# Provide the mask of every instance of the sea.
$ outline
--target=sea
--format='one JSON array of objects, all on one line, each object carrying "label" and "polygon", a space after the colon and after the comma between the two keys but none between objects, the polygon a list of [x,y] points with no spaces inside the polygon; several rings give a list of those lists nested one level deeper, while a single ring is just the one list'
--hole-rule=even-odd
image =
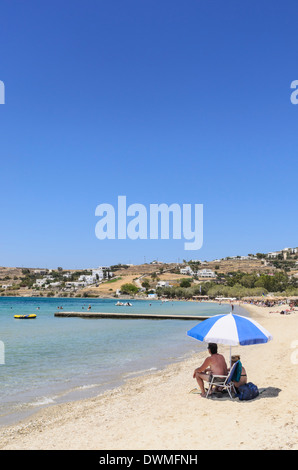
[{"label": "sea", "polygon": [[[187,331],[197,324],[197,320],[178,320],[118,319],[70,318],[54,317],[56,311],[87,311],[89,304],[92,312],[118,312],[163,314],[210,315],[230,312],[230,306],[226,304],[191,302],[187,301],[131,300],[132,306],[116,306],[116,299],[0,297],[0,426],[13,424],[44,407],[66,402],[95,396],[105,391],[119,386],[129,379],[140,375],[151,374],[166,367],[168,364],[180,361],[199,351],[206,349],[206,345],[188,336]],[[36,314],[36,319],[15,319],[13,315]]]}]

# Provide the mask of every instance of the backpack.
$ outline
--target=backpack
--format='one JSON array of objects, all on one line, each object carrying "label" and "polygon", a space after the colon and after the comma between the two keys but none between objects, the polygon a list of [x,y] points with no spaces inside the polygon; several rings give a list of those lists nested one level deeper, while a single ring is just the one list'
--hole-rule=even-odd
[{"label": "backpack", "polygon": [[258,387],[251,382],[246,383],[248,384],[244,384],[239,387],[236,396],[237,398],[238,396],[239,400],[250,400],[256,398],[259,394],[259,392]]}]

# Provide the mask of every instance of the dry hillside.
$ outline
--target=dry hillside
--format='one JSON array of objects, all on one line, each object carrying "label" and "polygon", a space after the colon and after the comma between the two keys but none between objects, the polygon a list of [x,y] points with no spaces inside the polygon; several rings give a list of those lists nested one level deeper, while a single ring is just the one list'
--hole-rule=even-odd
[{"label": "dry hillside", "polygon": [[[170,284],[177,285],[180,279],[187,276],[180,275],[179,269],[184,265],[173,263],[170,264],[154,263],[152,264],[143,264],[125,267],[121,266],[114,271],[115,278],[109,281],[105,281],[96,286],[90,286],[78,289],[77,291],[70,294],[57,288],[54,292],[54,296],[82,295],[111,296],[126,283],[134,283],[137,287],[141,287],[142,282],[146,279],[149,283],[151,288],[155,288],[158,280],[163,281],[169,281]],[[257,259],[250,260],[232,259],[207,262],[203,262],[200,266],[196,265],[196,269],[210,269],[217,272],[226,274],[230,272],[241,271],[249,273],[256,272],[263,273],[271,273],[277,270],[267,262]],[[0,295],[14,295],[23,296],[40,295],[44,296],[48,295],[49,290],[44,289],[36,290],[21,286],[24,275],[24,268],[16,267],[0,267]],[[28,272],[33,273],[39,268],[25,268]],[[5,285],[12,285],[13,287],[4,288]]]}]

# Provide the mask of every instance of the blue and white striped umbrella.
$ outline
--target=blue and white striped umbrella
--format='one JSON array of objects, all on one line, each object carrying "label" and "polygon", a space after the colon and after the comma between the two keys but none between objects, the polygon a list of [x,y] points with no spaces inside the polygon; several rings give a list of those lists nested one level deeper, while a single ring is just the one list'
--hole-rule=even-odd
[{"label": "blue and white striped umbrella", "polygon": [[208,319],[201,322],[186,333],[188,335],[202,342],[224,344],[232,346],[235,345],[250,345],[254,344],[265,343],[273,339],[272,335],[264,328],[253,319],[230,313],[229,314],[215,315]]}]

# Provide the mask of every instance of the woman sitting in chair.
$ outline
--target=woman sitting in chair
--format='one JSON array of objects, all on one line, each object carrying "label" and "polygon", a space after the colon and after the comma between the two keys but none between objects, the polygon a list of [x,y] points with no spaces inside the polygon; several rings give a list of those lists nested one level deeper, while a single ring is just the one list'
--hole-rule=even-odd
[{"label": "woman sitting in chair", "polygon": [[[231,358],[231,368],[235,362],[239,361],[238,367],[237,367],[235,372],[233,375],[234,380],[233,381],[235,387],[238,388],[242,385],[247,383],[247,376],[245,368],[243,366],[240,361],[240,356],[238,355],[233,355]],[[236,381],[235,379],[236,377]]]}]

